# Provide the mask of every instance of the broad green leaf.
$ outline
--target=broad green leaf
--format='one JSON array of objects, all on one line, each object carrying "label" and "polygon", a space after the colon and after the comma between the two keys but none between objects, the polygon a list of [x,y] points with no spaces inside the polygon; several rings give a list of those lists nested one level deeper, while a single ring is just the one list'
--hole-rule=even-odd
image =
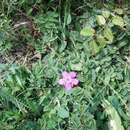
[{"label": "broad green leaf", "polygon": [[81,35],[86,36],[93,36],[95,32],[95,30],[91,27],[86,27],[82,29],[80,33]]},{"label": "broad green leaf", "polygon": [[114,11],[118,14],[120,15],[123,14],[123,10],[120,8],[116,8]]},{"label": "broad green leaf", "polygon": [[98,15],[96,18],[99,25],[105,25],[106,21],[104,17],[102,15]]},{"label": "broad green leaf", "polygon": [[110,41],[111,44],[113,41],[113,39],[114,37],[111,29],[107,27],[106,29],[105,27],[103,34],[105,38],[109,41]]},{"label": "broad green leaf", "polygon": [[62,118],[68,118],[69,117],[69,113],[65,108],[61,107],[58,109],[58,116]]},{"label": "broad green leaf", "polygon": [[102,15],[106,18],[109,18],[110,14],[110,12],[106,10],[102,11]]},{"label": "broad green leaf", "polygon": [[91,50],[93,55],[94,55],[99,52],[100,49],[99,48],[96,42],[94,41],[96,40],[92,40],[92,42],[91,40],[89,44],[90,50]]},{"label": "broad green leaf", "polygon": [[101,35],[98,35],[97,37],[97,41],[102,49],[104,46],[105,48],[106,42],[105,38]]},{"label": "broad green leaf", "polygon": [[124,26],[124,21],[122,17],[118,16],[114,16],[112,20],[112,23],[115,25],[122,27]]},{"label": "broad green leaf", "polygon": [[113,107],[111,103],[106,100],[105,101],[104,99],[102,104],[104,108],[106,113],[108,116],[109,120],[108,124],[109,130],[124,130],[124,128],[122,124],[121,119],[118,113],[114,107]]}]

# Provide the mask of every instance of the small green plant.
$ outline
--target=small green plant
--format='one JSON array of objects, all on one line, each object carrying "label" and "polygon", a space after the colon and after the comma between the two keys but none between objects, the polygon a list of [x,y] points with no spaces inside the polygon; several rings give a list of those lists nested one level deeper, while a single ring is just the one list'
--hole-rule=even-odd
[{"label": "small green plant", "polygon": [[[119,47],[124,41],[124,45],[122,45],[122,47],[127,44],[128,44],[128,41],[126,41],[125,37],[127,37],[126,26],[128,26],[128,25],[125,21],[124,17],[128,17],[127,16],[123,16],[122,18],[123,11],[122,9],[118,9],[118,8],[113,11],[115,12],[111,12],[107,10],[102,10],[100,13],[100,15],[97,15],[93,18],[90,17],[87,21],[84,26],[87,26],[81,30],[80,34],[87,37],[86,43],[87,42],[88,42],[88,46],[92,54],[94,55],[104,48],[107,44],[119,44]],[[89,23],[92,22],[92,23],[90,26]],[[115,40],[115,36],[116,34],[116,38]],[[95,20],[96,18],[96,22]]]},{"label": "small green plant", "polygon": [[[112,1],[102,1],[91,0],[93,1],[85,0],[76,1],[74,0],[23,0],[2,0],[0,3],[0,11],[1,15],[0,24],[0,130],[112,130],[130,130],[130,98],[129,94],[130,90],[130,51],[129,38],[130,32],[129,17],[127,14],[127,5],[118,6]],[[1,57],[6,59],[6,64],[1,64]]]},{"label": "small green plant", "polygon": [[13,31],[10,25],[11,24],[11,20],[9,19],[5,16],[3,15],[5,14],[1,14],[0,19],[0,24],[1,22],[0,27],[0,52],[1,54],[6,52],[10,50],[13,45],[12,46],[13,42],[12,44],[13,35]]}]

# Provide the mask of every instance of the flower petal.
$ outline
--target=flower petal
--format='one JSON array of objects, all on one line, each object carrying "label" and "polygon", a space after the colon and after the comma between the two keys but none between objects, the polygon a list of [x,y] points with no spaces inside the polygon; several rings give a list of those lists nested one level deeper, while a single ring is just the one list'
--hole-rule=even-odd
[{"label": "flower petal", "polygon": [[76,72],[72,71],[73,72],[69,72],[69,74],[71,78],[75,78],[77,74]]},{"label": "flower petal", "polygon": [[67,90],[71,90],[73,86],[71,83],[66,83],[64,87],[66,91]]},{"label": "flower petal", "polygon": [[64,79],[60,79],[59,81],[58,79],[58,83],[61,85],[64,85],[65,84]]},{"label": "flower petal", "polygon": [[63,78],[69,77],[69,73],[65,71],[63,72],[62,73]]},{"label": "flower petal", "polygon": [[75,85],[78,85],[79,81],[80,80],[75,79],[74,78],[72,82],[74,86]]}]

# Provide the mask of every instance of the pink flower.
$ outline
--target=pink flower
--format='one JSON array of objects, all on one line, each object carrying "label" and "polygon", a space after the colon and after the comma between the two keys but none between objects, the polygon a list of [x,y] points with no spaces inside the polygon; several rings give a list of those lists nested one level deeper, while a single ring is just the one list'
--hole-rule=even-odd
[{"label": "pink flower", "polygon": [[77,86],[79,82],[80,81],[76,79],[77,73],[72,71],[73,72],[68,72],[64,71],[62,74],[62,78],[58,81],[59,84],[64,86],[65,90],[69,90],[72,89],[76,84]]}]

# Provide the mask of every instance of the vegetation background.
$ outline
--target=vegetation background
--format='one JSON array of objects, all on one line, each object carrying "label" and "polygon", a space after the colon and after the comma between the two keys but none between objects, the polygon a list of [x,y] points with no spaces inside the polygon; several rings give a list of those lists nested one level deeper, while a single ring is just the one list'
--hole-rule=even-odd
[{"label": "vegetation background", "polygon": [[[130,130],[130,17],[130,3],[126,0],[70,0],[1,0],[0,3],[0,130]],[[73,71],[77,72],[77,78],[80,82],[79,85],[69,91],[65,91],[64,88],[57,83],[63,71]]]}]

